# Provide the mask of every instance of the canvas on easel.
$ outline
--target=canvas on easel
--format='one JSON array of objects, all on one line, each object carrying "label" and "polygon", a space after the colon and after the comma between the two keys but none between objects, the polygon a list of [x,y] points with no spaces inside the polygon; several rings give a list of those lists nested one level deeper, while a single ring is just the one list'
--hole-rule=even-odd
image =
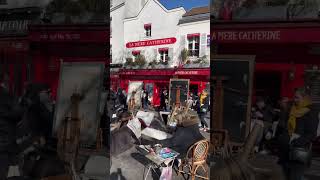
[{"label": "canvas on easel", "polygon": [[[188,79],[170,79],[169,100],[169,105],[173,107],[173,105],[174,107],[178,98],[182,106],[186,106],[187,100],[188,100],[189,92],[189,86],[190,80]],[[178,93],[180,96],[181,97],[176,97],[177,95],[177,90],[181,91]]]},{"label": "canvas on easel", "polygon": [[81,147],[91,147],[96,145],[100,119],[99,112],[102,89],[104,68],[104,63],[100,63],[96,62],[92,63],[82,62],[61,62],[60,75],[58,91],[58,95],[56,105],[53,128],[53,135],[56,136],[59,129],[61,129],[64,124],[65,118],[70,117],[71,109],[72,109],[71,104],[70,97],[75,93],[79,94],[81,98],[79,105],[80,135],[79,140]]}]

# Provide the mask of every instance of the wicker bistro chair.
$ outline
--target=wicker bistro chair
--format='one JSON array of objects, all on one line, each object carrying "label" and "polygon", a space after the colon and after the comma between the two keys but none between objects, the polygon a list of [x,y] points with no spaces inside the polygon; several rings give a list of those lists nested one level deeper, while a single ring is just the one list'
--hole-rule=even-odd
[{"label": "wicker bistro chair", "polygon": [[[188,151],[185,159],[183,159],[181,164],[178,169],[179,175],[184,175],[186,174],[190,176],[192,180],[195,180],[195,176],[196,177],[203,179],[209,179],[209,169],[207,164],[206,163],[209,147],[209,142],[206,140],[201,140],[196,143],[190,147]],[[201,167],[205,173],[205,176],[198,175],[197,172],[199,168],[200,167]],[[188,167],[188,171],[184,171],[184,167]]]}]

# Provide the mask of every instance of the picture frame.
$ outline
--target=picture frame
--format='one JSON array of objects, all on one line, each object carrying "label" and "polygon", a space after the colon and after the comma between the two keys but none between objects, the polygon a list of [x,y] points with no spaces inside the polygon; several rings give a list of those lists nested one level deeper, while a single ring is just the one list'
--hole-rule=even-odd
[{"label": "picture frame", "polygon": [[[210,80],[211,88],[211,94],[213,94],[211,101],[215,101],[216,99],[214,93],[216,81],[220,78],[220,79],[225,86],[223,88],[225,92],[230,91],[230,92],[224,94],[223,101],[224,101],[222,109],[223,119],[218,118],[214,118],[213,114],[215,107],[212,107],[211,116],[213,117],[210,121],[223,121],[221,122],[214,122],[210,123],[214,126],[216,124],[221,124],[223,127],[212,127],[215,129],[226,129],[229,133],[232,140],[232,137],[240,136],[242,137],[236,140],[243,141],[247,137],[250,132],[251,116],[252,97],[253,89],[253,82],[255,59],[255,55],[213,55],[211,61],[211,76]],[[232,121],[236,121],[227,118],[231,118],[231,115],[236,113],[236,111],[226,112],[226,109],[236,109],[236,107],[230,107],[237,104],[226,99],[232,94],[239,94],[239,98],[234,101],[243,101],[243,104],[239,103],[239,106],[245,106],[246,109],[241,113],[239,110],[240,114],[236,114],[237,119],[243,117],[245,125],[245,133],[240,132],[240,128],[236,122],[231,122]],[[233,128],[229,127],[227,121],[230,121],[229,125],[230,124],[235,123],[237,127]],[[239,132],[233,132],[238,126]],[[240,70],[239,69],[241,65],[244,69]],[[211,106],[214,106],[214,103],[211,103]],[[233,96],[237,98],[237,95]],[[229,85],[230,87],[225,87]]]}]

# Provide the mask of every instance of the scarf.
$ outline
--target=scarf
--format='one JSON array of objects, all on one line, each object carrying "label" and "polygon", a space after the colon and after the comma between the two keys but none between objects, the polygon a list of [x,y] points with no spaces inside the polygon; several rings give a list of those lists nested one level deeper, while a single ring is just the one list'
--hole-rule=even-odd
[{"label": "scarf", "polygon": [[202,106],[204,103],[205,98],[207,98],[208,94],[209,93],[203,92],[200,96],[200,105]]},{"label": "scarf", "polygon": [[288,123],[288,131],[290,136],[295,132],[296,126],[296,119],[302,117],[307,113],[311,110],[310,109],[309,107],[312,103],[310,99],[308,98],[304,98],[301,102],[296,105],[293,105],[290,111]]}]

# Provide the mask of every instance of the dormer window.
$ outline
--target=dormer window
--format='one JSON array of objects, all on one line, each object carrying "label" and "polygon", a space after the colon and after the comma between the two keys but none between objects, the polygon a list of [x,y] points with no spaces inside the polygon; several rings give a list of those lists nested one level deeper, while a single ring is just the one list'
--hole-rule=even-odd
[{"label": "dormer window", "polygon": [[146,24],[144,25],[145,33],[146,38],[147,37],[151,37],[151,24]]}]

